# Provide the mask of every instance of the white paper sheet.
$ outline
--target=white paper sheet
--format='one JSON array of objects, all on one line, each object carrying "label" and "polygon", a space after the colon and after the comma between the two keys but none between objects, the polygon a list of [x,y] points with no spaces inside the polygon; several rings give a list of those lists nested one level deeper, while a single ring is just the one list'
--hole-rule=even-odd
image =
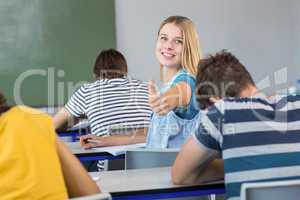
[{"label": "white paper sheet", "polygon": [[104,147],[100,147],[92,148],[96,150],[98,149],[102,151],[107,152],[115,156],[116,156],[120,155],[125,154],[126,150],[128,149],[137,148],[141,148],[146,146],[146,143],[136,143],[138,144],[124,145],[118,146]]}]

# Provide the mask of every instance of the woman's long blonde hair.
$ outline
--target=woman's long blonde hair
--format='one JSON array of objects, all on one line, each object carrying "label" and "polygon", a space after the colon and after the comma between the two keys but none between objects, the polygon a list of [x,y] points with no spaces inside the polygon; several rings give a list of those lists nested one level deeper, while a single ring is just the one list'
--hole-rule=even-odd
[{"label": "woman's long blonde hair", "polygon": [[[200,44],[196,28],[194,24],[189,18],[182,16],[171,16],[167,18],[161,23],[158,33],[159,36],[160,31],[164,25],[171,23],[173,23],[182,31],[183,39],[183,52],[181,58],[181,64],[182,68],[186,70],[189,73],[195,76],[196,76],[197,72],[197,67],[199,62],[202,57],[202,53],[201,51]],[[161,73],[162,71],[162,65],[161,67]]]}]

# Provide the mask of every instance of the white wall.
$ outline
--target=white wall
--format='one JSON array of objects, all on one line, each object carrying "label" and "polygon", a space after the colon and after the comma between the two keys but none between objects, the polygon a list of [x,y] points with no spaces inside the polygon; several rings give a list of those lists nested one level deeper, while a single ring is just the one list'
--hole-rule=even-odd
[{"label": "white wall", "polygon": [[298,79],[300,79],[300,1],[298,0],[293,0],[292,8],[293,18],[293,32],[292,36],[293,44],[293,59],[292,57],[293,64],[294,74],[297,78]]},{"label": "white wall", "polygon": [[[116,12],[117,46],[125,55],[128,61],[130,74],[135,77],[145,80],[153,79],[159,80],[159,66],[154,54],[155,42],[158,28],[161,21],[171,15],[183,15],[192,19],[198,28],[203,50],[205,54],[212,53],[222,49],[227,49],[234,53],[247,67],[257,83],[268,90],[274,90],[274,86],[269,87],[269,83],[264,83],[265,78],[269,76],[271,85],[273,85],[273,74],[284,67],[288,67],[289,79],[292,82],[299,77],[298,71],[295,67],[293,55],[296,47],[292,47],[296,36],[298,37],[298,47],[300,47],[300,41],[298,35],[293,34],[295,24],[294,20],[296,13],[299,19],[300,9],[295,8],[294,4],[300,6],[298,0],[229,0],[151,0],[115,0]],[[283,77],[285,71],[283,70],[276,74]],[[284,76],[280,81],[286,83]],[[277,88],[283,85],[278,84]]]}]

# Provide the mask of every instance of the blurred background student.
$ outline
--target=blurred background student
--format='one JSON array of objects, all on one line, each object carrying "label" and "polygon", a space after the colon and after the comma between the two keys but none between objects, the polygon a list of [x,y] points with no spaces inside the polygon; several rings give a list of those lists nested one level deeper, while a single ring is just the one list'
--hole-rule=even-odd
[{"label": "blurred background student", "polygon": [[0,196],[2,200],[23,199],[27,200],[38,199],[48,200],[59,199],[66,199],[69,197],[83,196],[97,193],[101,191],[89,176],[81,164],[72,154],[64,144],[57,139],[52,120],[50,116],[28,107],[22,106],[8,106],[4,96],[0,91],[0,178]]}]

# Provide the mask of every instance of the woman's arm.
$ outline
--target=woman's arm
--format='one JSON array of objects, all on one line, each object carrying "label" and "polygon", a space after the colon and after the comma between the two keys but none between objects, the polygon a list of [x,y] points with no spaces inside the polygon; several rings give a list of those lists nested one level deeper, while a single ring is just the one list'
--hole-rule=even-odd
[{"label": "woman's arm", "polygon": [[185,82],[179,82],[175,85],[162,94],[161,94],[156,90],[154,82],[149,82],[148,86],[149,92],[149,102],[150,106],[155,113],[159,115],[164,115],[171,111],[172,110],[177,107],[183,106],[187,106],[191,100],[192,92],[190,85]]},{"label": "woman's arm", "polygon": [[[114,146],[132,144],[140,143],[144,143],[146,140],[147,132],[147,128],[140,128],[122,135],[115,135],[104,137],[92,135],[85,135],[80,137],[80,142],[81,146],[87,149],[95,147]],[[93,142],[89,142],[89,140],[91,141]]]},{"label": "woman's arm", "polygon": [[91,178],[86,171],[79,161],[77,159],[65,145],[63,142],[61,142],[57,137],[56,139],[56,146],[61,165],[63,174],[67,188],[69,196],[70,197],[75,197],[95,194],[100,192],[99,188],[96,184]]}]

